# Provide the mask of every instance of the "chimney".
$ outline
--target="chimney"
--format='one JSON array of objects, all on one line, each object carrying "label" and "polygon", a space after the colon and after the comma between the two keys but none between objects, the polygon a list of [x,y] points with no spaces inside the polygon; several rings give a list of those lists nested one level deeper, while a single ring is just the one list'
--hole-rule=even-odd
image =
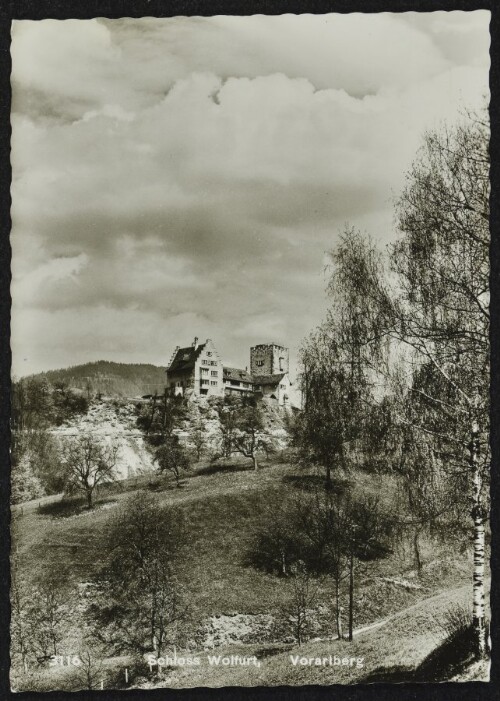
[{"label": "chimney", "polygon": [[192,345],[193,346],[196,351],[198,347],[198,337],[195,337]]}]

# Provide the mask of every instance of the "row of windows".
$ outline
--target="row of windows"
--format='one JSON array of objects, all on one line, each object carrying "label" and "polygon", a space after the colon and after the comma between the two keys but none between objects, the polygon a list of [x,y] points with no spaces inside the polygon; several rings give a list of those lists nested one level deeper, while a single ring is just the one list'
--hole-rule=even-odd
[{"label": "row of windows", "polygon": [[[208,369],[206,368],[200,368],[201,374],[201,375],[206,376],[208,375]],[[218,377],[218,372],[213,370],[211,372],[211,376],[214,377]]]},{"label": "row of windows", "polygon": [[202,359],[201,362],[202,366],[203,365],[209,366],[208,365],[212,366],[216,366],[218,365],[217,361]]},{"label": "row of windows", "polygon": [[[279,359],[279,370],[282,371],[284,370],[284,359],[285,358],[281,357]],[[263,360],[256,360],[255,364],[256,364],[257,367],[263,367],[265,361]]]},{"label": "row of windows", "polygon": [[217,381],[205,379],[202,379],[201,381],[201,385],[207,386],[208,385],[217,386]]}]

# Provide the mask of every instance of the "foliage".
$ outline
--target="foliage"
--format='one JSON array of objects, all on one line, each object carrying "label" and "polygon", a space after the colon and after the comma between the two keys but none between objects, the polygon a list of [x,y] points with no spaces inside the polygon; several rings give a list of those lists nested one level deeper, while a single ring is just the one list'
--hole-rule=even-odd
[{"label": "foliage", "polygon": [[155,449],[154,455],[154,459],[158,466],[160,472],[170,472],[174,475],[178,488],[180,485],[180,476],[183,471],[189,470],[190,466],[190,462],[187,449],[181,443],[177,435],[172,435],[165,438],[163,443]]},{"label": "foliage", "polygon": [[20,577],[18,563],[14,561],[12,569],[11,596],[11,626],[12,650],[21,657],[25,674],[33,663],[46,660],[52,655],[60,654],[60,647],[66,633],[67,621],[67,611],[55,581],[43,582],[35,587],[28,587],[24,579]]},{"label": "foliage", "polygon": [[165,440],[173,435],[174,429],[178,428],[181,421],[185,419],[187,411],[185,401],[181,396],[170,396],[165,394],[161,395],[155,395],[150,399],[149,403],[140,407],[136,425],[145,433],[145,440],[153,448],[160,446]]},{"label": "foliage", "polygon": [[14,431],[34,430],[39,431],[64,422],[76,415],[86,413],[88,409],[88,400],[80,391],[70,388],[62,381],[53,386],[44,375],[39,378],[25,378],[12,383],[12,426]]},{"label": "foliage", "polygon": [[383,346],[379,326],[385,314],[375,303],[369,304],[365,295],[367,285],[378,277],[381,260],[372,243],[347,226],[336,249],[330,253],[332,273],[328,288],[331,303],[326,320],[319,329],[312,333],[301,349],[303,411],[296,423],[295,441],[302,463],[322,465],[326,473],[326,486],[330,489],[332,469],[347,469],[360,460],[361,441],[367,442],[371,432],[365,428],[368,423],[373,431],[374,407],[374,387],[373,364],[382,354]]},{"label": "foliage", "polygon": [[191,441],[194,447],[196,458],[199,461],[203,455],[207,447],[206,431],[203,423],[200,419],[193,427],[190,435]]},{"label": "foliage", "polygon": [[16,456],[17,460],[12,462],[11,477],[11,504],[17,504],[34,499],[44,495],[45,491],[41,482],[34,472],[32,465],[26,452],[20,459]]},{"label": "foliage", "polygon": [[258,470],[258,453],[263,450],[269,455],[274,448],[274,441],[267,431],[261,406],[255,397],[226,397],[223,402],[216,403],[215,407],[218,414],[220,430],[220,440],[219,449],[214,455],[213,459],[216,460],[220,457],[228,458],[234,453],[239,453],[245,457],[252,459],[254,469]]},{"label": "foliage", "polygon": [[291,568],[305,555],[304,550],[306,546],[304,536],[299,527],[300,503],[298,498],[285,497],[281,494],[268,499],[263,511],[260,524],[253,536],[252,542],[246,556],[246,563],[270,573],[283,577],[290,576]]},{"label": "foliage", "polygon": [[[465,514],[472,514],[474,557],[474,617],[479,655],[485,650],[484,577],[485,522],[488,514],[489,433],[489,183],[488,123],[479,115],[470,113],[462,124],[425,135],[423,146],[407,176],[407,185],[396,203],[396,218],[400,237],[390,248],[390,273],[369,238],[347,227],[332,256],[333,268],[329,291],[331,303],[326,323],[311,337],[302,354],[303,368],[304,417],[299,424],[298,443],[307,458],[324,466],[327,471],[346,460],[367,464],[376,455],[396,467],[406,483],[406,498],[413,513],[408,525],[432,528],[446,520],[454,531]],[[384,403],[381,431],[376,428],[374,405]],[[430,497],[424,506],[421,499]]]},{"label": "foliage", "polygon": [[242,402],[236,413],[235,428],[233,439],[233,450],[240,453],[244,456],[252,459],[254,465],[254,469],[258,469],[257,454],[259,450],[263,448],[266,436],[264,420],[261,409],[256,400],[252,398]]},{"label": "foliage", "polygon": [[156,496],[147,492],[137,492],[126,499],[110,524],[107,537],[111,552],[111,558],[107,567],[103,569],[99,577],[100,595],[94,602],[92,609],[97,633],[102,641],[117,650],[157,651],[159,655],[167,642],[175,642],[175,626],[185,615],[185,607],[182,602],[174,570],[175,559],[183,545],[184,531],[178,514],[174,515],[162,508]]}]

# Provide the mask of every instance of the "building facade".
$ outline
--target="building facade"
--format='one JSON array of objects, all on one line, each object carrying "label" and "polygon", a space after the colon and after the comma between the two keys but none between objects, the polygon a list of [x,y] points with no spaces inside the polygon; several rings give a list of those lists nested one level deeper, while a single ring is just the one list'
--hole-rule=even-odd
[{"label": "building facade", "polygon": [[203,344],[198,344],[198,338],[195,338],[191,346],[183,348],[176,347],[167,371],[167,390],[174,395],[185,395],[188,391],[196,396],[224,396],[224,389],[223,368],[221,360],[211,339],[207,339]]},{"label": "building facade", "polygon": [[289,352],[287,348],[274,343],[257,345],[250,349],[250,370],[224,366],[212,340],[208,339],[201,345],[196,337],[191,346],[183,348],[176,347],[167,370],[167,391],[173,395],[216,396],[220,397],[227,395],[264,397],[275,401],[281,405],[289,405],[291,382],[289,376]]}]

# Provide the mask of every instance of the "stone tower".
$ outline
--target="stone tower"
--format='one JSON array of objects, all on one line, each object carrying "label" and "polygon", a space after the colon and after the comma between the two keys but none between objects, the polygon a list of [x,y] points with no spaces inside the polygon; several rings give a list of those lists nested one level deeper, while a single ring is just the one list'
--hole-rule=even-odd
[{"label": "stone tower", "polygon": [[250,349],[250,371],[252,375],[274,375],[284,373],[288,373],[289,369],[289,349],[274,343],[269,344],[262,344],[255,346]]}]

